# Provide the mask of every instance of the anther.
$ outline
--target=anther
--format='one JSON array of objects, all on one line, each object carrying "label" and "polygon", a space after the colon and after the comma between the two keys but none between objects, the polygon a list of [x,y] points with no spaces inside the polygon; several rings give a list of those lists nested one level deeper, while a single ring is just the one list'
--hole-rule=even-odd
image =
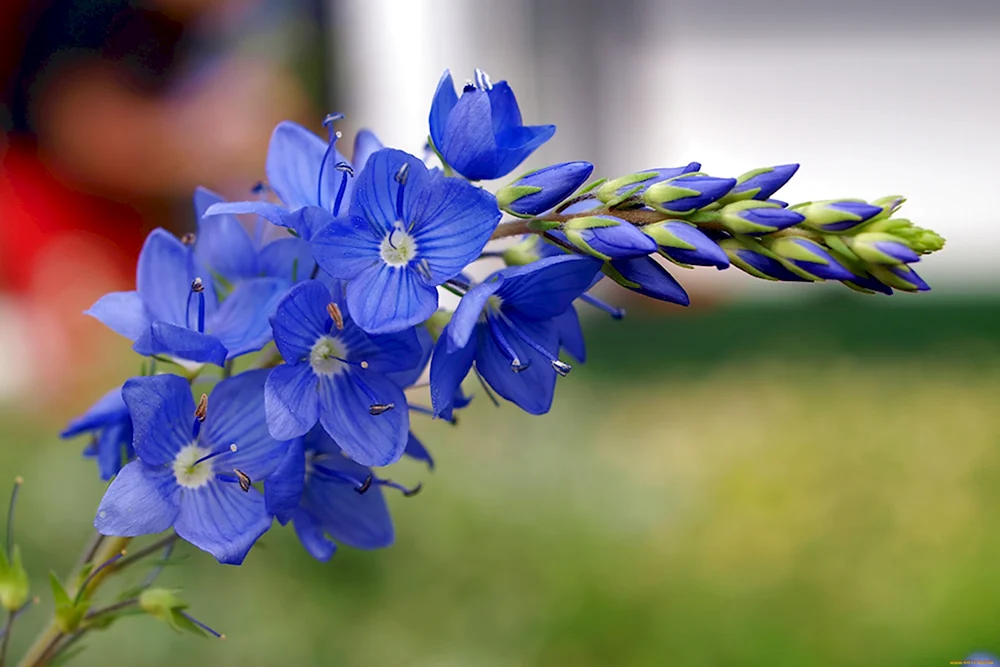
[{"label": "anther", "polygon": [[189,317],[190,308],[192,297],[197,294],[198,296],[198,308],[197,331],[204,334],[205,316],[205,310],[204,283],[200,277],[196,277],[191,284],[191,290],[188,297],[187,306],[186,317]]},{"label": "anther", "polygon": [[477,90],[476,85],[470,80],[466,81],[463,87],[463,93],[471,92]]},{"label": "anther", "polygon": [[475,78],[477,87],[484,91],[490,91],[493,87],[492,81],[487,73],[481,69],[475,69]]},{"label": "anther", "polygon": [[197,239],[196,234],[192,232],[189,232],[184,234],[181,238],[182,244],[189,247],[195,244]]},{"label": "anther", "polygon": [[191,291],[194,293],[199,294],[204,292],[204,283],[200,277],[196,277],[191,284]]},{"label": "anther", "polygon": [[335,165],[335,169],[342,172],[347,174],[351,177],[355,177],[355,172],[352,166],[349,163],[341,161]]},{"label": "anther", "polygon": [[495,341],[511,364],[511,370],[515,373],[520,373],[526,370],[530,367],[530,362],[527,364],[522,363],[517,354],[504,335],[496,318],[490,317],[488,319],[489,329]]},{"label": "anther", "polygon": [[395,408],[395,403],[388,403],[386,404],[374,404],[370,406],[369,411],[372,416],[377,416],[389,411]]},{"label": "anther", "polygon": [[362,495],[365,493],[371,488],[373,480],[373,475],[369,474],[362,484],[354,490],[360,495]]},{"label": "anther", "polygon": [[248,475],[242,471],[234,467],[233,472],[236,474],[241,490],[247,493],[251,487],[252,481]]},{"label": "anther", "polygon": [[203,392],[198,402],[194,415],[200,422],[204,422],[207,416],[208,400],[208,395]]},{"label": "anther", "polygon": [[[342,134],[340,132],[333,129],[333,124],[337,121],[343,119],[344,115],[340,113],[333,113],[326,116],[323,121],[323,126],[328,128],[329,141],[321,163],[316,185],[317,191],[316,201],[319,207],[323,207],[322,197],[324,181],[324,172],[337,140],[341,138]],[[335,214],[339,207],[341,196],[338,196],[337,201],[331,208],[330,211]]]},{"label": "anther", "polygon": [[348,182],[348,178],[354,178],[354,171],[350,164],[343,162],[338,162],[334,168],[338,171],[342,173],[338,190],[332,210],[333,216],[338,216],[346,191]]},{"label": "anther", "polygon": [[404,186],[407,184],[408,176],[410,169],[410,163],[404,163],[397,171],[394,177],[395,181],[402,186]]},{"label": "anther", "polygon": [[573,367],[557,359],[550,362],[554,370],[562,377],[567,376]]},{"label": "anther", "polygon": [[344,330],[344,322],[343,315],[337,303],[329,302],[326,307],[327,312],[338,330]]}]

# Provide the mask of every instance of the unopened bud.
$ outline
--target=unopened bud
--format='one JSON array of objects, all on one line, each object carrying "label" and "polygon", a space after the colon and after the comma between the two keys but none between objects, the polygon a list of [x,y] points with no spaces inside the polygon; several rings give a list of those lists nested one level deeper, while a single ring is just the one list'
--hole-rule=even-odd
[{"label": "unopened bud", "polygon": [[564,224],[563,232],[567,241],[585,253],[604,260],[638,257],[655,252],[657,248],[654,240],[640,231],[633,224],[609,215],[573,218]]},{"label": "unopened bud", "polygon": [[803,215],[791,209],[783,208],[776,204],[764,201],[758,201],[750,199],[727,204],[717,211],[719,221],[726,229],[735,234],[746,234],[750,235],[769,234],[801,223],[806,219]]},{"label": "unopened bud", "polygon": [[841,233],[850,231],[871,220],[882,212],[882,207],[869,204],[862,200],[840,199],[805,203],[794,206],[793,209],[805,216],[804,226],[826,233]]},{"label": "unopened bud", "polygon": [[589,178],[593,170],[593,165],[587,162],[568,162],[554,165],[526,174],[498,191],[496,196],[499,207],[510,214],[521,217],[531,217],[547,211],[567,199]]},{"label": "unopened bud", "polygon": [[736,183],[735,179],[713,177],[697,172],[679,176],[650,186],[643,194],[643,201],[652,208],[665,213],[677,215],[688,215],[717,201],[729,192]]}]

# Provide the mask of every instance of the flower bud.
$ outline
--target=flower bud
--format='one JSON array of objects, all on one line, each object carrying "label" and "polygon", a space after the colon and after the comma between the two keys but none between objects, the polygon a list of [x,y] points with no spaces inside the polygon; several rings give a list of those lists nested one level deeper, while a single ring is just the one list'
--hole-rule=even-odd
[{"label": "flower bud", "polygon": [[769,202],[751,200],[732,202],[724,206],[716,212],[719,217],[719,221],[730,231],[735,234],[768,234],[802,223],[806,218],[800,213]]},{"label": "flower bud", "polygon": [[898,237],[884,232],[865,232],[852,237],[846,237],[845,241],[850,249],[861,259],[872,264],[905,264],[918,262],[921,258]]},{"label": "flower bud", "polygon": [[655,209],[665,213],[679,215],[688,215],[716,201],[729,192],[736,183],[736,179],[712,177],[699,172],[686,174],[651,185],[643,194],[643,202]]},{"label": "flower bud", "polygon": [[716,242],[711,239],[695,226],[687,222],[676,220],[667,220],[643,226],[642,231],[655,240],[662,255],[681,265],[715,266],[720,269],[729,267],[729,259]]},{"label": "flower bud", "polygon": [[510,214],[521,217],[532,217],[553,208],[574,193],[590,176],[593,170],[593,165],[587,162],[578,161],[553,165],[525,174],[515,181],[501,188],[496,194],[497,201],[500,208]]},{"label": "flower bud", "polygon": [[921,254],[931,253],[941,249],[945,242],[943,238],[935,232],[917,226],[907,219],[895,218],[878,220],[865,227],[864,233],[876,232],[889,234],[914,251]]},{"label": "flower bud", "polygon": [[894,265],[875,265],[870,267],[870,271],[876,279],[894,288],[909,292],[930,291],[930,286],[911,268],[903,263]]},{"label": "flower bud", "polygon": [[890,295],[894,294],[892,288],[886,285],[866,272],[863,276],[856,275],[849,280],[841,281],[844,285],[856,291],[868,294],[879,293]]},{"label": "flower bud", "polygon": [[609,215],[600,215],[574,218],[566,222],[563,227],[563,232],[567,241],[577,248],[590,255],[605,260],[638,257],[655,252],[657,248],[654,240],[644,234],[632,224]]},{"label": "flower bud", "polygon": [[768,247],[788,268],[797,273],[804,273],[804,277],[814,280],[850,280],[856,275],[836,259],[831,251],[815,241],[804,237],[784,236],[769,241]]},{"label": "flower bud", "polygon": [[651,185],[685,174],[696,172],[701,169],[701,163],[692,162],[685,166],[670,168],[659,168],[631,174],[607,181],[597,190],[596,195],[603,203],[620,202],[621,198],[642,193]]},{"label": "flower bud", "polygon": [[815,202],[809,202],[797,205],[793,208],[806,217],[802,225],[827,233],[836,233],[847,232],[869,221],[882,212],[882,207],[866,203],[861,200],[840,199]]},{"label": "flower bud", "polygon": [[11,612],[17,611],[27,602],[29,594],[29,579],[23,564],[18,546],[13,545],[9,559],[2,545],[0,545],[0,605]]},{"label": "flower bud", "polygon": [[763,201],[768,199],[778,190],[786,184],[799,168],[799,164],[787,164],[751,170],[736,178],[736,184],[732,189],[720,202],[725,204],[750,199]]},{"label": "flower bud", "polygon": [[641,257],[637,258],[613,260],[605,263],[602,270],[609,277],[620,285],[645,296],[685,306],[689,305],[690,300],[686,292],[676,279],[658,262],[650,257]]},{"label": "flower bud", "polygon": [[725,251],[733,265],[751,275],[758,278],[775,281],[806,282],[810,280],[788,269],[777,257],[774,253],[768,250],[758,243],[749,239],[728,238],[719,242],[720,247]]},{"label": "flower bud", "polygon": [[882,197],[871,201],[870,204],[881,207],[882,212],[874,217],[873,220],[887,219],[896,212],[907,199],[899,195],[892,195],[890,196]]}]

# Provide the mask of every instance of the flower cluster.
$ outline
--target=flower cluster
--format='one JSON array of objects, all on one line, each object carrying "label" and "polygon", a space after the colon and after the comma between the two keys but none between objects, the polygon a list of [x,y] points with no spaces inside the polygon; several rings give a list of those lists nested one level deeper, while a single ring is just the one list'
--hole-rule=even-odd
[{"label": "flower cluster", "polygon": [[[63,436],[93,435],[85,453],[97,458],[102,479],[112,479],[94,521],[100,533],[124,538],[170,531],[225,563],[238,564],[273,523],[292,524],[306,551],[319,560],[330,559],[339,543],[365,549],[385,547],[394,539],[383,491],[416,492],[373,470],[409,456],[433,466],[432,457],[412,432],[410,413],[423,413],[454,422],[454,412],[470,402],[461,387],[471,372],[491,401],[498,395],[534,415],[549,411],[557,382],[587,355],[575,304],[583,302],[623,315],[587,293],[604,277],[647,296],[686,305],[689,297],[657,257],[683,267],[732,265],[760,279],[795,281],[838,281],[861,292],[919,291],[929,288],[910,266],[944,244],[939,236],[894,216],[903,198],[829,200],[789,205],[772,197],[795,173],[798,164],[761,168],[732,179],[710,176],[698,165],[651,169],[586,185],[594,166],[582,160],[557,164],[521,175],[492,194],[478,182],[507,176],[554,134],[554,126],[524,126],[512,88],[478,71],[459,93],[446,72],[432,100],[427,160],[384,146],[367,130],[358,134],[350,160],[340,152],[336,115],[326,118],[326,139],[288,121],[275,128],[265,166],[267,180],[248,201],[229,202],[203,188],[193,196],[198,232],[179,239],[161,229],[150,234],[139,258],[135,291],[105,295],[87,312],[132,342],[134,351],[151,359],[142,375],[128,380],[68,427]],[[483,257],[503,257],[506,266],[476,284],[465,271]],[[453,312],[439,307],[441,289],[461,297]],[[517,237],[498,252],[483,250],[491,240]],[[421,405],[414,390],[429,385],[430,405]]]}]

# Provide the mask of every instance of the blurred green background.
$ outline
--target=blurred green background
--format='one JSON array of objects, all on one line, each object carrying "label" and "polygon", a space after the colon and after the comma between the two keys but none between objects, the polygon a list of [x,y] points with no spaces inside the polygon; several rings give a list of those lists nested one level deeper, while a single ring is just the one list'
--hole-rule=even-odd
[{"label": "blurred green background", "polygon": [[[73,664],[435,666],[606,665],[945,665],[978,650],[1000,651],[1000,534],[994,528],[1000,501],[1000,303],[976,299],[896,297],[890,300],[849,296],[800,304],[747,303],[715,310],[592,321],[588,330],[591,361],[560,382],[554,411],[545,418],[532,418],[507,404],[497,410],[480,394],[455,428],[413,416],[414,428],[438,458],[434,473],[409,461],[391,469],[392,478],[425,486],[416,498],[390,497],[398,534],[396,546],[379,552],[340,551],[328,565],[311,561],[288,529],[269,532],[241,568],[222,566],[185,544],[183,565],[165,570],[160,583],[183,588],[196,616],[228,635],[226,642],[177,635],[151,618],[128,618],[88,640]],[[12,650],[17,657],[52,607],[44,576],[71,568],[103,489],[92,464],[77,457],[83,442],[61,443],[55,436],[67,415],[35,417],[16,409],[3,415],[0,460],[6,478],[26,477],[17,515],[17,535],[43,603],[18,622]],[[137,567],[121,583],[134,583],[146,573]],[[136,360],[120,360],[123,375]]]}]

